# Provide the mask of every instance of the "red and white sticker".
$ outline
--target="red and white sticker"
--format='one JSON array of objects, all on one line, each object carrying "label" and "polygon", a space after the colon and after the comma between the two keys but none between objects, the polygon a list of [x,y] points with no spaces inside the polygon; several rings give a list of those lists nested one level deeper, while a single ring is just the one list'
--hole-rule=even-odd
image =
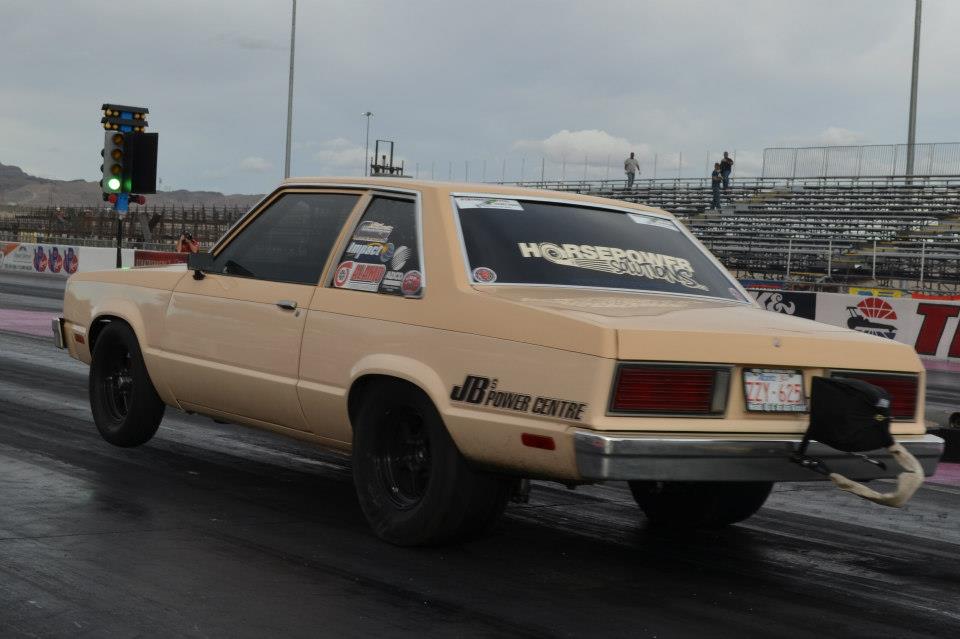
[{"label": "red and white sticker", "polygon": [[415,296],[420,294],[422,287],[422,274],[416,270],[412,270],[405,273],[401,286],[401,292],[406,296]]},{"label": "red and white sticker", "polygon": [[492,269],[485,267],[478,267],[472,270],[473,279],[477,282],[482,283],[492,283],[496,281],[497,277],[496,273]]},{"label": "red and white sticker", "polygon": [[342,288],[346,285],[355,262],[350,261],[346,261],[338,265],[333,281],[334,286]]},{"label": "red and white sticker", "polygon": [[345,261],[338,266],[333,282],[335,287],[357,290],[376,292],[386,272],[386,267],[382,264],[374,264]]}]

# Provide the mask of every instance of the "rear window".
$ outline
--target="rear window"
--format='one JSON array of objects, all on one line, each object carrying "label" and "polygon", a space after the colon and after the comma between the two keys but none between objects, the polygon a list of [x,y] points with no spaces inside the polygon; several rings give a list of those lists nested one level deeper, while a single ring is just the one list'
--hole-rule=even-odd
[{"label": "rear window", "polygon": [[689,294],[745,301],[729,276],[683,233],[673,220],[652,215],[599,208],[537,201],[456,196],[455,201],[472,281],[477,284],[516,284],[591,287]]}]

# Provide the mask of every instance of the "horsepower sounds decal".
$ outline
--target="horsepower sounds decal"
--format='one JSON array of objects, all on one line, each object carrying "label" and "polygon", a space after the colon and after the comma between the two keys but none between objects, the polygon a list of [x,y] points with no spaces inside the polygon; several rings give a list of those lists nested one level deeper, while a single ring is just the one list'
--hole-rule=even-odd
[{"label": "horsepower sounds decal", "polygon": [[708,290],[706,286],[696,281],[694,269],[687,259],[651,252],[621,249],[614,247],[541,242],[539,243],[517,243],[523,258],[540,258],[559,265],[593,270],[616,274],[628,275],[679,284],[689,289]]},{"label": "horsepower sounds decal", "polygon": [[498,379],[468,374],[461,385],[455,385],[452,389],[450,398],[454,401],[517,412],[577,421],[581,421],[588,404],[548,397],[539,396],[498,389]]}]

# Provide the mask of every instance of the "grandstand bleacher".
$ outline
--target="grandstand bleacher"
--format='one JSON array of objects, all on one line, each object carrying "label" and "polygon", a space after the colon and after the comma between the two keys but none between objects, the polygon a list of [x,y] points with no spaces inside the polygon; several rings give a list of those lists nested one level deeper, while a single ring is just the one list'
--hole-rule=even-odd
[{"label": "grandstand bleacher", "polygon": [[713,196],[705,179],[638,180],[629,191],[622,180],[614,181],[551,183],[546,187],[652,205],[673,212],[729,268],[742,278],[781,281],[823,289],[838,285],[871,286],[954,293],[960,290],[960,177],[771,179],[753,178],[737,180],[723,193],[721,211],[707,211]]},{"label": "grandstand bleacher", "polygon": [[[863,286],[960,293],[960,177],[932,176],[907,178],[739,178],[723,193],[721,211],[708,211],[712,195],[707,179],[639,179],[629,191],[623,181],[525,182],[522,186],[583,193],[659,207],[676,214],[724,264],[742,279],[775,281],[822,291],[841,286]],[[0,213],[0,240],[27,241],[38,239],[63,243],[113,242],[117,214],[88,208],[17,207]],[[203,208],[141,207],[124,227],[128,242],[167,248],[185,228],[207,246],[217,239],[245,212],[237,207]]]}]

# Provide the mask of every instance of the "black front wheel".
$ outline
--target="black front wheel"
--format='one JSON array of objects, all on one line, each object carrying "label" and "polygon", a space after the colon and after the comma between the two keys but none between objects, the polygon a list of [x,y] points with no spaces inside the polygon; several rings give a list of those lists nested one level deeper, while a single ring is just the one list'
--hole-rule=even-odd
[{"label": "black front wheel", "polygon": [[122,322],[111,322],[101,333],[95,343],[89,377],[89,394],[94,421],[102,437],[111,444],[123,447],[138,446],[150,440],[157,430],[164,413],[165,406],[157,394],[147,372],[136,337],[131,328]]},{"label": "black front wheel", "polygon": [[504,509],[515,483],[509,479],[471,469],[456,447],[431,401],[419,389],[398,380],[384,380],[367,388],[354,424],[353,451],[353,471],[356,490],[361,507],[374,532],[385,541],[404,546],[437,544],[482,532],[496,521]]},{"label": "black front wheel", "polygon": [[630,489],[636,501],[652,525],[674,528],[718,528],[745,520],[757,512],[765,502],[772,489],[772,482],[673,482],[635,481],[630,483]]}]

